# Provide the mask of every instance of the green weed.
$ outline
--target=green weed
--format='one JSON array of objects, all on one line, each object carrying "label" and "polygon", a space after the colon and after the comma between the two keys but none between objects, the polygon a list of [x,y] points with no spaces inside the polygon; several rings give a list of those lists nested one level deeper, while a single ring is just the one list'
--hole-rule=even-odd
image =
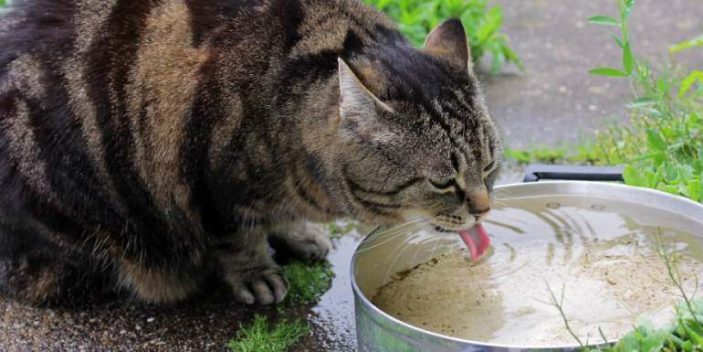
[{"label": "green weed", "polygon": [[506,148],[505,152],[505,156],[507,159],[512,160],[520,164],[525,164],[533,162],[550,163],[561,163],[570,160],[571,156],[567,155],[567,150],[564,148],[538,147],[521,150],[518,149]]},{"label": "green weed", "polygon": [[[653,188],[690,198],[697,201],[703,201],[703,106],[702,71],[696,70],[684,74],[672,68],[657,71],[634,54],[629,36],[628,19],[635,0],[618,0],[620,21],[599,16],[590,19],[591,23],[613,26],[619,29],[620,37],[614,37],[616,43],[622,50],[622,67],[616,68],[607,67],[591,70],[593,74],[626,78],[632,83],[634,98],[628,106],[632,122],[627,126],[612,126],[599,133],[596,144],[599,148],[595,150],[600,163],[625,164],[624,177],[626,183],[630,185]],[[673,53],[703,45],[703,35],[671,47],[669,52]]]},{"label": "green weed", "polygon": [[283,274],[289,282],[289,290],[285,302],[289,305],[293,305],[313,303],[330,288],[334,274],[330,264],[326,261],[318,262],[310,264],[295,261],[288,264],[283,267]]},{"label": "green weed", "polygon": [[271,328],[266,317],[257,314],[250,325],[244,326],[240,324],[240,328],[235,337],[228,344],[229,349],[233,352],[285,352],[302,337],[309,333],[309,327],[300,321],[288,322],[284,320],[279,322]]},{"label": "green weed", "polygon": [[[657,70],[636,55],[628,26],[628,19],[634,5],[634,0],[617,0],[620,15],[617,19],[605,16],[595,16],[588,20],[594,24],[615,28],[614,42],[622,51],[622,61],[616,67],[601,67],[590,70],[592,74],[629,80],[633,93],[632,101],[627,105],[630,121],[628,125],[613,124],[597,132],[593,142],[581,146],[569,153],[551,150],[514,151],[507,155],[522,163],[535,161],[546,162],[570,162],[592,164],[624,164],[624,180],[629,185],[652,188],[687,197],[703,203],[703,70],[684,72],[671,66]],[[703,46],[703,35],[674,45],[668,50],[672,55],[680,51]],[[557,157],[547,160],[543,157],[557,153]]]},{"label": "green weed", "polygon": [[436,25],[449,18],[456,18],[461,20],[465,27],[469,40],[473,61],[477,62],[485,55],[491,55],[491,69],[493,73],[498,72],[505,63],[512,63],[522,69],[523,65],[518,55],[510,48],[507,36],[500,32],[503,21],[503,15],[501,7],[497,6],[488,7],[488,0],[363,0],[367,4],[372,5],[384,12],[397,22],[402,33],[416,46],[422,45],[427,35]]}]

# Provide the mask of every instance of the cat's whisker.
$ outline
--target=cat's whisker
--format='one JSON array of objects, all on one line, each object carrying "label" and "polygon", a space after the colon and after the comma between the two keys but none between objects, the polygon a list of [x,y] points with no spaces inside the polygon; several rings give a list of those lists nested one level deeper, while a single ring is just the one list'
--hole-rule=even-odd
[{"label": "cat's whisker", "polygon": [[429,258],[431,259],[434,258],[434,255],[437,248],[437,244],[441,241],[438,240],[435,240],[431,251],[430,252]]},{"label": "cat's whisker", "polygon": [[411,248],[411,245],[406,242],[404,242],[401,246],[394,249],[394,253],[399,247],[400,249],[394,257],[392,252],[391,255],[393,258],[390,263],[387,267],[386,273],[384,275],[384,280],[389,276],[391,275],[391,271],[394,270],[397,272],[400,270],[394,269],[394,267],[397,262],[402,256],[403,253],[409,248]]},{"label": "cat's whisker", "polygon": [[401,236],[407,233],[406,231],[399,230],[393,232],[385,233],[381,236],[375,237],[373,239],[365,241],[366,245],[370,246],[374,246],[378,244],[381,244],[389,242],[388,241],[393,239],[399,236]]},{"label": "cat's whisker", "polygon": [[400,236],[407,235],[407,228],[412,226],[412,225],[420,227],[419,224],[424,221],[428,221],[428,219],[420,219],[394,228],[393,227],[392,231],[385,231],[377,236],[371,241],[367,242],[364,248],[359,249],[357,253],[361,253],[378,247],[400,237]]},{"label": "cat's whisker", "polygon": [[403,230],[408,227],[418,225],[423,222],[428,221],[435,217],[426,217],[407,222],[388,229],[382,231],[377,233],[372,233],[367,241],[368,242],[373,242],[374,240],[383,239],[384,237],[394,233],[395,232]]},{"label": "cat's whisker", "polygon": [[404,232],[400,232],[398,233],[393,235],[388,238],[387,238],[380,243],[375,243],[371,245],[365,247],[357,251],[357,253],[362,253],[372,249],[376,248],[389,242],[402,236],[406,235],[406,233]]}]

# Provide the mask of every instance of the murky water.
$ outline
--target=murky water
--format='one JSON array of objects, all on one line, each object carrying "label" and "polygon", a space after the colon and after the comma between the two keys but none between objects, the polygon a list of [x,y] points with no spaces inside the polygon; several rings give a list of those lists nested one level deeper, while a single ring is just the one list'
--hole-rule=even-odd
[{"label": "murky water", "polygon": [[[559,301],[563,295],[563,310],[572,328],[583,341],[601,342],[600,328],[609,340],[614,340],[630,330],[642,318],[660,325],[669,321],[675,303],[680,301],[679,293],[669,279],[666,265],[656,251],[663,247],[657,244],[660,237],[665,245],[677,257],[685,288],[689,293],[694,290],[703,260],[703,248],[699,238],[690,234],[698,230],[695,221],[676,214],[646,209],[624,202],[572,196],[513,200],[495,210],[486,225],[493,241],[493,253],[475,266],[470,263],[458,240],[448,245],[447,250],[411,270],[398,274],[375,294],[373,302],[391,315],[417,326],[433,331],[470,340],[512,345],[528,345],[540,347],[574,345],[576,340],[566,330],[561,314],[553,303],[549,287]],[[418,233],[410,243],[437,241],[436,237]]]}]

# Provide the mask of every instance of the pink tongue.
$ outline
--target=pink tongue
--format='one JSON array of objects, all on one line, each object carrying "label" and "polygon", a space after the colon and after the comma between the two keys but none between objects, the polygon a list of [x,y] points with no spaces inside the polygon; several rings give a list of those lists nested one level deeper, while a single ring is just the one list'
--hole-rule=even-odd
[{"label": "pink tongue", "polygon": [[459,231],[459,235],[471,253],[473,263],[474,262],[481,258],[481,257],[491,245],[491,241],[485,229],[481,224],[477,224],[476,226],[468,230],[463,230]]}]

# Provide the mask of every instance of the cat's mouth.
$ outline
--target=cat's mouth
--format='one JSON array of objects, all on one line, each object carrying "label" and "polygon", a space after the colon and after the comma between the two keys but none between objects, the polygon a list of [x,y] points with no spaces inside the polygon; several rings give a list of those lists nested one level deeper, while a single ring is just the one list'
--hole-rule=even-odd
[{"label": "cat's mouth", "polygon": [[473,262],[478,261],[487,252],[491,245],[491,240],[487,232],[481,223],[477,223],[473,226],[474,227],[456,230],[447,229],[441,226],[435,226],[435,231],[446,233],[458,233],[464,243],[469,251]]}]

